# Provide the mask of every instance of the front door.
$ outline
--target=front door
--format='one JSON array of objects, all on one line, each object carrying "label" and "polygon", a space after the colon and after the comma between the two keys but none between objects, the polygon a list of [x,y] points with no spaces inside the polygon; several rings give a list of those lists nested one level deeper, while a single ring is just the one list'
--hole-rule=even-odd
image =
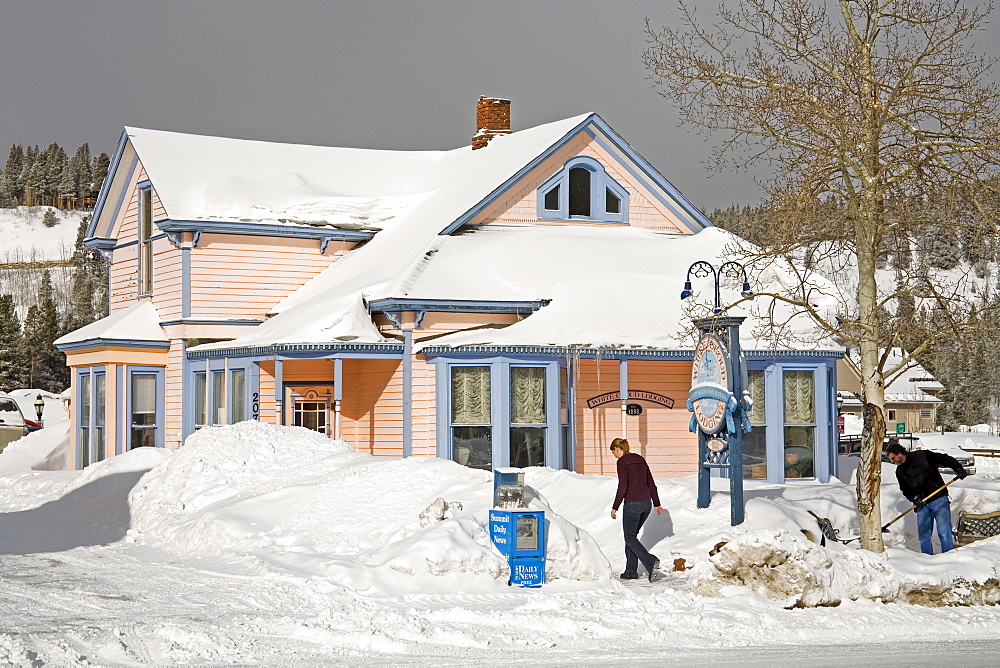
[{"label": "front door", "polygon": [[292,393],[291,414],[291,424],[329,435],[329,428],[330,398],[329,394],[322,394],[314,388],[307,389],[303,388],[293,388]]}]

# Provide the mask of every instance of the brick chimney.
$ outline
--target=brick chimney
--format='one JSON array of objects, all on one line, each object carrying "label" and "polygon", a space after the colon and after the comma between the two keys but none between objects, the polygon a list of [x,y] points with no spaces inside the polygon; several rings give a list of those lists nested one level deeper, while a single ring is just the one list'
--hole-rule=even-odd
[{"label": "brick chimney", "polygon": [[472,150],[485,147],[492,138],[498,134],[510,134],[510,100],[499,98],[480,96],[477,105],[476,115],[477,131],[472,140]]}]

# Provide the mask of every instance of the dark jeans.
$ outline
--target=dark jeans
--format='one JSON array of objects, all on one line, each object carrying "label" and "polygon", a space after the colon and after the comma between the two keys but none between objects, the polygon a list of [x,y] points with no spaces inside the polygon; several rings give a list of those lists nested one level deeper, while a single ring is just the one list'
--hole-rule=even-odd
[{"label": "dark jeans", "polygon": [[950,513],[949,499],[946,495],[929,503],[923,508],[916,511],[918,534],[922,553],[933,554],[933,548],[931,540],[932,534],[932,527],[936,529],[942,553],[953,549],[953,542],[951,518]]},{"label": "dark jeans", "polygon": [[638,539],[638,532],[652,511],[652,501],[649,499],[640,501],[625,501],[623,508],[623,528],[625,544],[626,564],[623,576],[638,576],[638,563],[640,560],[647,571],[651,571],[657,558],[648,552]]}]

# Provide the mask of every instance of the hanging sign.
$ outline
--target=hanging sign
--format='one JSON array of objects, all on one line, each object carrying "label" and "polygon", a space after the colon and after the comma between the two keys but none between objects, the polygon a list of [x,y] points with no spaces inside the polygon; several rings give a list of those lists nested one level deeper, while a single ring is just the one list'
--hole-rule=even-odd
[{"label": "hanging sign", "polygon": [[[627,400],[638,400],[645,401],[661,405],[671,409],[674,405],[675,401],[671,398],[650,391],[634,390],[628,390]],[[592,409],[604,404],[620,401],[621,395],[620,391],[614,391],[595,396],[587,400],[587,406]]]},{"label": "hanging sign", "polygon": [[716,336],[706,333],[701,338],[695,351],[692,369],[692,388],[689,393],[688,407],[694,414],[692,419],[705,433],[712,434],[718,433],[726,424],[728,415],[735,409],[735,399],[730,390],[730,381],[726,350]]}]

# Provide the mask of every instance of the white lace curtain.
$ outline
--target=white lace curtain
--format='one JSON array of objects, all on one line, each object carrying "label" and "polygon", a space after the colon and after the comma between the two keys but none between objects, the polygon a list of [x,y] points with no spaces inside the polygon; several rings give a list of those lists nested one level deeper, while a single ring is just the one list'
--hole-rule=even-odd
[{"label": "white lace curtain", "polygon": [[512,424],[545,424],[545,368],[517,367],[511,367],[511,391],[512,397],[511,420]]},{"label": "white lace curtain", "polygon": [[815,392],[814,375],[812,371],[784,371],[784,419],[786,424],[810,424],[815,422]]},{"label": "white lace curtain", "polygon": [[456,424],[490,424],[490,367],[452,367],[452,422]]},{"label": "white lace curtain", "polygon": [[765,372],[761,370],[748,372],[749,390],[753,403],[753,407],[749,413],[749,417],[751,424],[766,424],[765,409]]}]

